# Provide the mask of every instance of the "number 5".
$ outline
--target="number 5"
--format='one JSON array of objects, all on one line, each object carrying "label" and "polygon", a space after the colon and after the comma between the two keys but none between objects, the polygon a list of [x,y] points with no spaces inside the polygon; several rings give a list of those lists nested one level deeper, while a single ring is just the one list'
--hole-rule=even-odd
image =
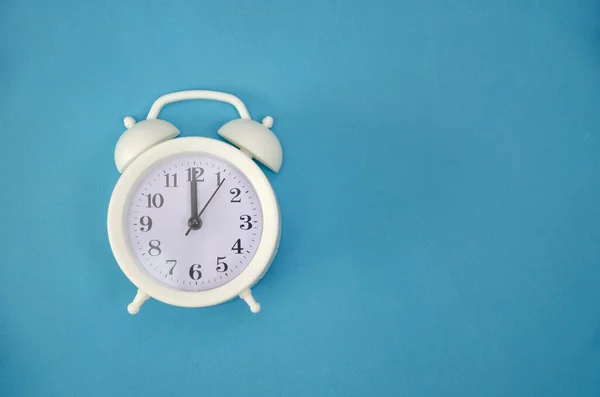
[{"label": "number 5", "polygon": [[228,270],[228,266],[225,262],[221,261],[226,259],[226,257],[217,257],[217,265],[216,269],[217,271],[222,273],[227,271]]}]

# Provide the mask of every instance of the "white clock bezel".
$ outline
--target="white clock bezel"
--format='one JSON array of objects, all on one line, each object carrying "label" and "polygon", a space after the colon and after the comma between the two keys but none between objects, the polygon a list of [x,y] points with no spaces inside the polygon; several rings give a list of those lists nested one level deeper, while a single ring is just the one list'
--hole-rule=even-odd
[{"label": "white clock bezel", "polygon": [[[168,304],[184,307],[203,307],[217,305],[239,296],[244,291],[256,284],[268,269],[277,251],[280,235],[280,217],[278,203],[274,192],[267,178],[254,161],[238,149],[226,143],[214,139],[201,137],[187,137],[173,139],[159,144],[149,149],[133,161],[121,176],[113,191],[109,205],[107,222],[109,241],[115,258],[122,271],[137,288],[153,298]],[[245,175],[254,188],[259,200],[263,216],[263,229],[258,248],[252,260],[240,274],[229,282],[213,289],[202,291],[192,291],[176,290],[161,283],[150,276],[137,261],[126,233],[126,212],[136,186],[142,176],[155,164],[171,156],[180,154],[205,154],[218,157],[230,163]]]}]

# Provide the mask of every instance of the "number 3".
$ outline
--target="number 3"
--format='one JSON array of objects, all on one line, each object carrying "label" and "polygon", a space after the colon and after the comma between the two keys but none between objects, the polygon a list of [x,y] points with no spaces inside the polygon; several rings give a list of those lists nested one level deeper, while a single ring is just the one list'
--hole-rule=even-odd
[{"label": "number 3", "polygon": [[245,230],[249,230],[252,228],[251,217],[250,215],[241,215],[240,218],[243,222],[245,222],[240,225],[240,229]]}]

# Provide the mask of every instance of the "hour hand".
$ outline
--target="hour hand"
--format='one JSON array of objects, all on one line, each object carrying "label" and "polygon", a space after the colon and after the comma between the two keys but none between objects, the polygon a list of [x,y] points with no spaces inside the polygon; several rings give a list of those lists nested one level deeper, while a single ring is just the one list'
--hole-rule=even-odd
[{"label": "hour hand", "polygon": [[195,178],[191,178],[190,187],[191,187],[190,192],[191,190],[191,214],[190,219],[193,218],[197,217],[198,211],[197,189],[197,183]]},{"label": "hour hand", "polygon": [[195,177],[192,177],[190,182],[191,202],[191,213],[190,217],[188,221],[188,225],[189,227],[185,234],[187,236],[193,230],[198,230],[202,225],[202,223],[198,213],[198,206],[197,181]]}]

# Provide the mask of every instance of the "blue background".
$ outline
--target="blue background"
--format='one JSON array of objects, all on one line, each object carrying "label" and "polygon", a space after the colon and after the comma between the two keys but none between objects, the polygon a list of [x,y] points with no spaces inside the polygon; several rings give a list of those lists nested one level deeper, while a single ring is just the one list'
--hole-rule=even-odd
[{"label": "blue background", "polygon": [[[599,396],[600,390],[600,3],[596,1],[274,1],[0,1],[0,146],[1,192],[0,219],[0,396],[545,396]],[[256,120],[271,114],[284,148],[284,166],[279,174],[267,173],[281,201],[283,225],[281,250],[268,274],[254,291],[264,310],[255,317],[241,300],[202,310],[180,309],[150,300],[134,318],[125,309],[136,291],[116,265],[108,245],[105,221],[110,194],[119,176],[113,162],[113,150],[126,115],[142,118],[159,94],[193,88],[225,90],[243,98]],[[216,128],[236,116],[234,109],[219,103],[193,102],[168,106],[161,116],[177,124],[184,134],[216,137]]]}]

